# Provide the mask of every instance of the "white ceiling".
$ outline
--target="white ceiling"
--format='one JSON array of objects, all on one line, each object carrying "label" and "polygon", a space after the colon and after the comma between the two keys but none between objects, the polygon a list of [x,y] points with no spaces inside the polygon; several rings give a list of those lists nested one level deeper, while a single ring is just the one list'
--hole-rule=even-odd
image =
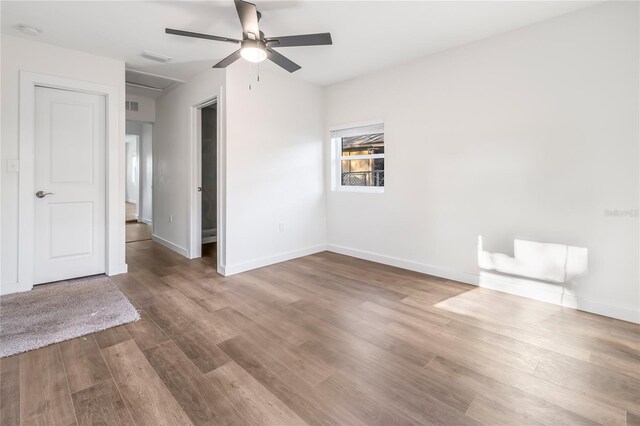
[{"label": "white ceiling", "polygon": [[[260,25],[267,37],[331,31],[334,46],[282,48],[278,50],[303,67],[295,75],[305,80],[324,85],[344,80],[382,68],[521,27],[595,4],[598,1],[508,1],[502,2],[470,1],[259,1],[255,2],[263,15]],[[233,44],[166,35],[163,28],[168,27],[241,39],[241,29],[232,0],[218,1],[4,1],[0,3],[2,33],[27,38],[96,54],[125,60],[130,68],[184,80],[208,68],[238,48]],[[173,57],[172,61],[161,64],[139,56],[144,49]],[[19,24],[31,25],[43,31],[37,38],[24,35],[15,26]],[[268,67],[278,68],[269,62]]]}]

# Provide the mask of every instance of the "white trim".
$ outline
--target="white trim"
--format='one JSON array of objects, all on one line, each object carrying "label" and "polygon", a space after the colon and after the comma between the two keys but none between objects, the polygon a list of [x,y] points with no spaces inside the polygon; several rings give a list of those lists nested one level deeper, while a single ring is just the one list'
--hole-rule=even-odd
[{"label": "white trim", "polygon": [[332,244],[327,244],[327,251],[333,252],[388,265],[448,279],[474,285],[478,285],[478,277],[476,274],[453,271],[431,265],[417,262],[395,257],[388,256],[371,252],[343,246]]},{"label": "white trim", "polygon": [[126,272],[125,251],[124,188],[120,187],[121,156],[124,136],[119,134],[119,108],[123,108],[118,95],[118,87],[24,71],[20,71],[19,94],[19,152],[20,164],[19,185],[18,264],[18,291],[27,291],[33,287],[34,219],[34,207],[33,203],[35,143],[34,138],[35,114],[35,87],[38,86],[96,94],[105,96],[106,118],[106,223],[106,258],[105,267],[107,276]]},{"label": "white trim", "polygon": [[345,155],[340,156],[339,160],[342,161],[358,160],[377,159],[381,159],[385,158],[385,154],[362,154],[364,155],[343,156]]},{"label": "white trim", "polygon": [[549,284],[544,282],[513,276],[484,271],[481,271],[479,277],[479,287],[486,288],[557,305],[589,312],[635,323],[640,323],[640,312],[617,306],[603,304],[589,299],[577,297],[574,293],[557,284]]},{"label": "white trim", "polygon": [[574,308],[578,307],[577,299],[573,293],[568,291],[563,293],[563,287],[559,284],[551,284],[531,279],[498,273],[481,270],[479,274],[479,287],[486,288],[554,304]]},{"label": "white trim", "polygon": [[190,156],[191,161],[189,170],[190,174],[188,193],[189,193],[189,227],[188,258],[192,259],[201,257],[201,225],[202,221],[201,214],[202,207],[201,194],[197,191],[197,187],[201,186],[202,143],[201,136],[201,108],[209,105],[216,101],[214,97],[202,103],[190,106],[191,133]]},{"label": "white trim", "polygon": [[[346,186],[342,185],[342,172],[341,167],[342,161],[376,159],[384,159],[386,155],[387,145],[385,137],[385,154],[369,154],[350,156],[343,156],[341,150],[341,136],[337,135],[340,131],[355,130],[369,127],[380,126],[382,132],[384,132],[384,120],[373,120],[364,122],[347,124],[330,127],[330,175],[331,179],[330,186],[331,190],[335,192],[364,193],[385,193],[384,186]],[[389,162],[385,161],[385,169]]]},{"label": "white trim", "polygon": [[235,265],[226,265],[222,270],[221,274],[227,276],[232,275],[262,267],[313,254],[325,251],[326,245],[322,244],[303,249],[286,252],[262,258],[255,259]]},{"label": "white trim", "polygon": [[490,274],[497,276],[486,280],[486,273],[482,273],[482,279],[479,274],[454,271],[422,263],[333,244],[327,244],[327,251],[333,252],[426,274],[464,283],[478,286],[558,305],[635,323],[640,323],[640,312],[627,308],[605,304],[588,299],[577,297],[572,294],[562,294],[562,290],[556,286],[552,287],[537,281],[525,280],[529,282],[525,287],[522,282],[514,281],[514,277],[495,274]]},{"label": "white trim", "polygon": [[177,245],[154,234],[152,234],[152,240],[178,253],[186,257],[188,257],[188,250],[185,248]]},{"label": "white trim", "polygon": [[144,218],[140,218],[140,220],[139,221],[146,224],[151,225],[153,224],[152,220]]},{"label": "white trim", "polygon": [[226,276],[226,235],[227,189],[227,158],[226,149],[227,145],[226,134],[226,95],[225,88],[221,86],[217,107],[218,112],[217,121],[217,189],[216,194],[217,198],[216,205],[217,212],[216,217],[217,221],[216,226],[216,239],[217,267],[218,273]]},{"label": "white trim", "polygon": [[337,131],[360,127],[366,127],[383,124],[384,126],[385,120],[381,118],[380,119],[366,120],[358,122],[346,123],[334,125],[329,127],[329,132],[335,132]]},{"label": "white trim", "polygon": [[0,296],[19,292],[29,291],[30,289],[21,288],[18,282],[13,282],[11,283],[2,283],[0,286]]},{"label": "white trim", "polygon": [[111,269],[107,274],[108,276],[112,276],[127,273],[128,271],[128,264],[124,263],[123,262],[120,266],[116,265],[116,267]]},{"label": "white trim", "polygon": [[638,324],[640,324],[640,312],[618,306],[608,305],[593,301],[589,299],[579,298],[577,302],[580,310],[604,316],[613,318]]},{"label": "white trim", "polygon": [[340,192],[363,193],[384,193],[384,187],[378,186],[352,186],[338,185],[334,191]]},{"label": "white trim", "polygon": [[202,244],[207,244],[217,242],[217,237],[215,236],[210,236],[208,237],[202,237]]}]

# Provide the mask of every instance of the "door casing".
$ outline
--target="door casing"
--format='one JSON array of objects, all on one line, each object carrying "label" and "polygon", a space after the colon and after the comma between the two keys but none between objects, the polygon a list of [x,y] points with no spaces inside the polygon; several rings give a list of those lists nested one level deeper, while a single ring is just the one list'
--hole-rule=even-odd
[{"label": "door casing", "polygon": [[104,95],[106,104],[106,223],[106,272],[109,276],[127,272],[127,266],[125,262],[124,180],[123,153],[124,128],[120,125],[119,108],[124,108],[120,101],[118,87],[24,71],[20,71],[19,124],[19,147],[20,169],[19,177],[18,270],[18,284],[17,291],[27,291],[33,289],[34,275],[34,264],[33,260],[34,248],[34,195],[35,100],[35,86]]},{"label": "door casing", "polygon": [[200,194],[197,189],[201,184],[202,147],[201,132],[201,109],[212,104],[217,104],[217,125],[216,150],[217,154],[216,171],[217,175],[216,196],[217,221],[216,230],[216,238],[217,272],[226,276],[226,153],[224,95],[224,91],[222,87],[218,95],[204,97],[201,102],[191,105],[190,110],[191,125],[189,197],[189,241],[187,257],[191,259],[201,257],[202,231],[202,211]]}]

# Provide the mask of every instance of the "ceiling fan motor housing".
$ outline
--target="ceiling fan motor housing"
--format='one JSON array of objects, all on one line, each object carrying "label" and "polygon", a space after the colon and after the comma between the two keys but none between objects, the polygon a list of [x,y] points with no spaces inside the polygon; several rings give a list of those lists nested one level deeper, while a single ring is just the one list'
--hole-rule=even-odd
[{"label": "ceiling fan motor housing", "polygon": [[241,49],[250,48],[255,48],[259,49],[266,50],[266,44],[261,40],[244,39],[241,43]]}]

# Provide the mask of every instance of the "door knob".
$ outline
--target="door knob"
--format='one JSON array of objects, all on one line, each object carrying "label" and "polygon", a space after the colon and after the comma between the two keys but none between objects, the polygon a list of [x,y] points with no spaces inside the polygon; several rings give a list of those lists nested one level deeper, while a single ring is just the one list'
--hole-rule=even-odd
[{"label": "door knob", "polygon": [[47,196],[48,195],[54,195],[53,193],[41,191],[39,191],[35,193],[35,196],[38,198],[43,198]]}]

